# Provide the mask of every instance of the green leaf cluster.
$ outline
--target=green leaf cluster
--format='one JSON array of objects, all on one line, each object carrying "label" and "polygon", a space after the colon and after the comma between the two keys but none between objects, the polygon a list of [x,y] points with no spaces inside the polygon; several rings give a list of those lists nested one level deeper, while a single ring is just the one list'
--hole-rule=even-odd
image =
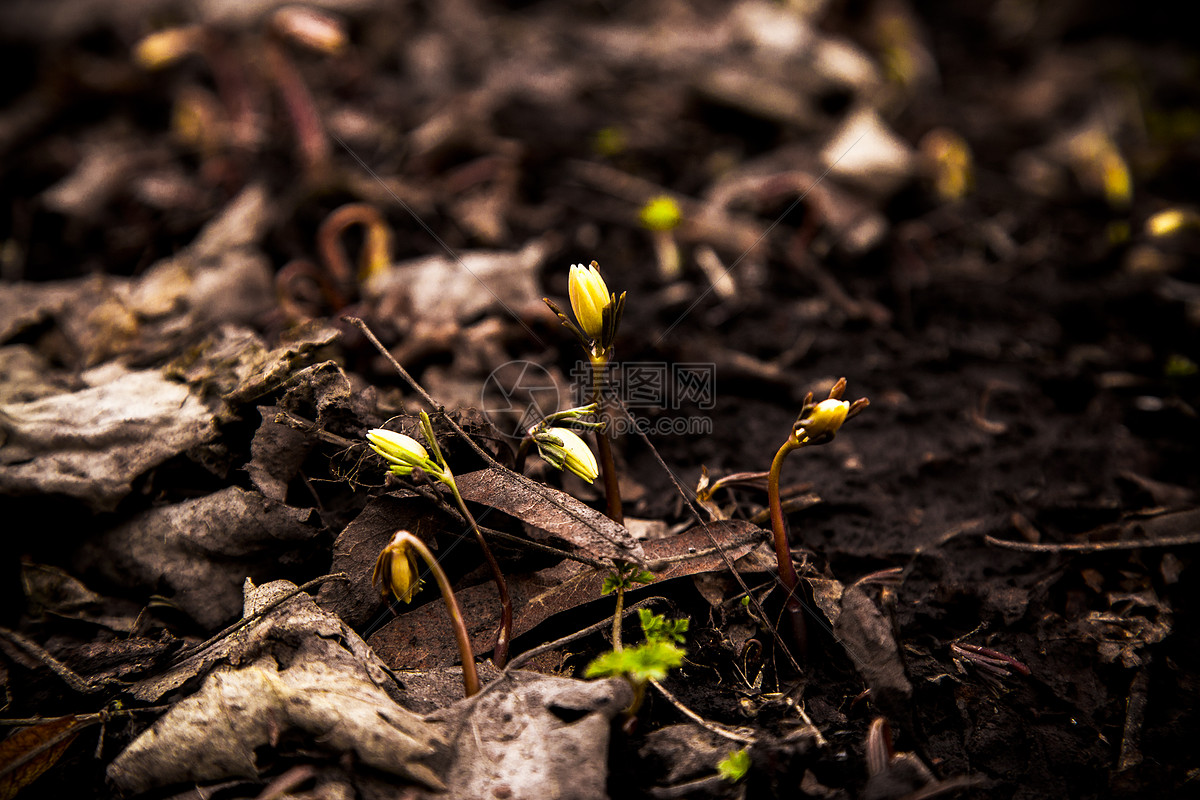
[{"label": "green leaf cluster", "polygon": [[655,576],[649,571],[638,571],[635,564],[622,564],[605,576],[601,590],[601,595],[607,595],[619,589],[624,590],[631,588],[634,583],[648,584],[653,582]]},{"label": "green leaf cluster", "polygon": [[646,641],[639,645],[603,653],[587,666],[586,676],[590,678],[607,677],[623,677],[635,684],[645,684],[652,680],[661,680],[665,678],[669,670],[681,667],[686,651],[678,645],[683,643],[689,620],[669,620],[646,609],[639,609],[639,616]]},{"label": "green leaf cluster", "polygon": [[732,752],[718,763],[717,768],[720,778],[730,783],[734,783],[742,779],[748,771],[751,765],[751,758],[748,750],[744,748]]}]

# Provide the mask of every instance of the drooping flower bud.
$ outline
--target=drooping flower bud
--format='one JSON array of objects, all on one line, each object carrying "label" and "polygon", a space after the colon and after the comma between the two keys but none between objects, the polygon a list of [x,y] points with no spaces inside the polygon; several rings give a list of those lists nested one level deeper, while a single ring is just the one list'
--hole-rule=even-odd
[{"label": "drooping flower bud", "polygon": [[551,427],[537,433],[534,437],[534,441],[542,458],[558,469],[566,469],[591,484],[599,475],[597,460],[589,447],[577,434],[567,428]]},{"label": "drooping flower bud", "polygon": [[393,539],[383,550],[377,560],[372,576],[372,585],[380,584],[381,593],[386,597],[389,592],[397,599],[409,604],[421,586],[418,557],[416,551],[406,540],[403,531],[397,533]]}]

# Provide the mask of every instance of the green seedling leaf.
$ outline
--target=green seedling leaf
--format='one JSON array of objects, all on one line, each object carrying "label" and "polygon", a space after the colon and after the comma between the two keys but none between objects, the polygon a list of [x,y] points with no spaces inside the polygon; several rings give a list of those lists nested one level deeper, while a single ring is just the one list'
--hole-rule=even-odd
[{"label": "green seedling leaf", "polygon": [[633,572],[637,568],[633,565],[625,565],[619,567],[605,576],[600,595],[607,595],[618,589],[630,589],[634,583],[647,584],[652,583],[655,579],[655,574],[645,570]]},{"label": "green seedling leaf", "polygon": [[689,619],[667,620],[664,615],[656,614],[648,609],[639,609],[639,616],[642,629],[647,642],[673,642],[679,644],[684,643],[685,635],[689,625]]},{"label": "green seedling leaf", "polygon": [[585,673],[588,678],[605,677],[624,677],[634,683],[646,683],[652,680],[663,680],[670,669],[677,668],[682,665],[685,651],[677,645],[656,639],[634,647],[628,647],[620,651],[610,651],[598,657],[590,663]]},{"label": "green seedling leaf", "polygon": [[717,766],[719,776],[724,780],[730,783],[735,783],[743,778],[748,771],[751,763],[750,755],[746,748],[732,752],[719,762]]}]

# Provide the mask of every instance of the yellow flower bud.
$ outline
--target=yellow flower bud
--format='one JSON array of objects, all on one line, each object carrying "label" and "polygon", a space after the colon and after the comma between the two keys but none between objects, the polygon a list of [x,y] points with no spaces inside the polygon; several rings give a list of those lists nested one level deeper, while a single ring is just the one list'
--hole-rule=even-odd
[{"label": "yellow flower bud", "polygon": [[406,476],[412,473],[414,468],[420,468],[427,471],[437,471],[436,465],[432,462],[426,449],[414,439],[404,434],[382,429],[373,429],[365,435],[373,450],[389,462],[391,472],[400,476]]},{"label": "yellow flower bud", "polygon": [[682,219],[682,212],[674,199],[668,196],[660,196],[652,199],[644,205],[639,213],[639,219],[643,226],[652,231],[669,231],[678,226]]},{"label": "yellow flower bud", "polygon": [[577,434],[566,428],[551,427],[539,432],[534,438],[541,456],[549,463],[559,469],[566,469],[591,484],[599,475],[597,460],[589,447]]},{"label": "yellow flower bud", "polygon": [[195,51],[201,32],[197,26],[190,26],[167,29],[150,34],[136,44],[133,53],[134,60],[143,68],[153,70],[164,68]]},{"label": "yellow flower bud", "polygon": [[846,419],[850,406],[849,402],[831,398],[818,403],[809,414],[804,429],[805,436],[810,439],[835,435]]},{"label": "yellow flower bud", "polygon": [[603,332],[604,311],[611,303],[611,295],[594,261],[591,266],[571,265],[568,284],[571,306],[580,327],[587,336],[594,340],[599,340]]},{"label": "yellow flower bud", "polygon": [[403,532],[398,532],[391,542],[384,548],[377,560],[372,576],[372,585],[380,584],[381,593],[386,597],[389,592],[397,599],[409,604],[421,586],[417,553],[405,539]]}]

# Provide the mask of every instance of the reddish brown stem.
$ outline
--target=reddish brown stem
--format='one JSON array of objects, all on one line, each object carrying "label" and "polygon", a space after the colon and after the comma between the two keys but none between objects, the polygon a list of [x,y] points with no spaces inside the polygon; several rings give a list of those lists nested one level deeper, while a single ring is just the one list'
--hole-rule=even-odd
[{"label": "reddish brown stem", "polygon": [[400,531],[397,535],[402,535],[406,543],[417,551],[430,568],[442,594],[449,614],[462,661],[465,696],[472,696],[480,691],[480,684],[474,661],[473,653],[463,617],[452,588],[446,575],[431,552],[421,540],[406,531]]},{"label": "reddish brown stem", "polygon": [[807,628],[803,606],[798,595],[799,577],[792,561],[780,496],[780,479],[783,462],[791,451],[803,445],[792,435],[778,450],[768,475],[768,488],[770,515],[780,579],[787,593],[785,604],[794,634],[802,656],[807,644]]}]

